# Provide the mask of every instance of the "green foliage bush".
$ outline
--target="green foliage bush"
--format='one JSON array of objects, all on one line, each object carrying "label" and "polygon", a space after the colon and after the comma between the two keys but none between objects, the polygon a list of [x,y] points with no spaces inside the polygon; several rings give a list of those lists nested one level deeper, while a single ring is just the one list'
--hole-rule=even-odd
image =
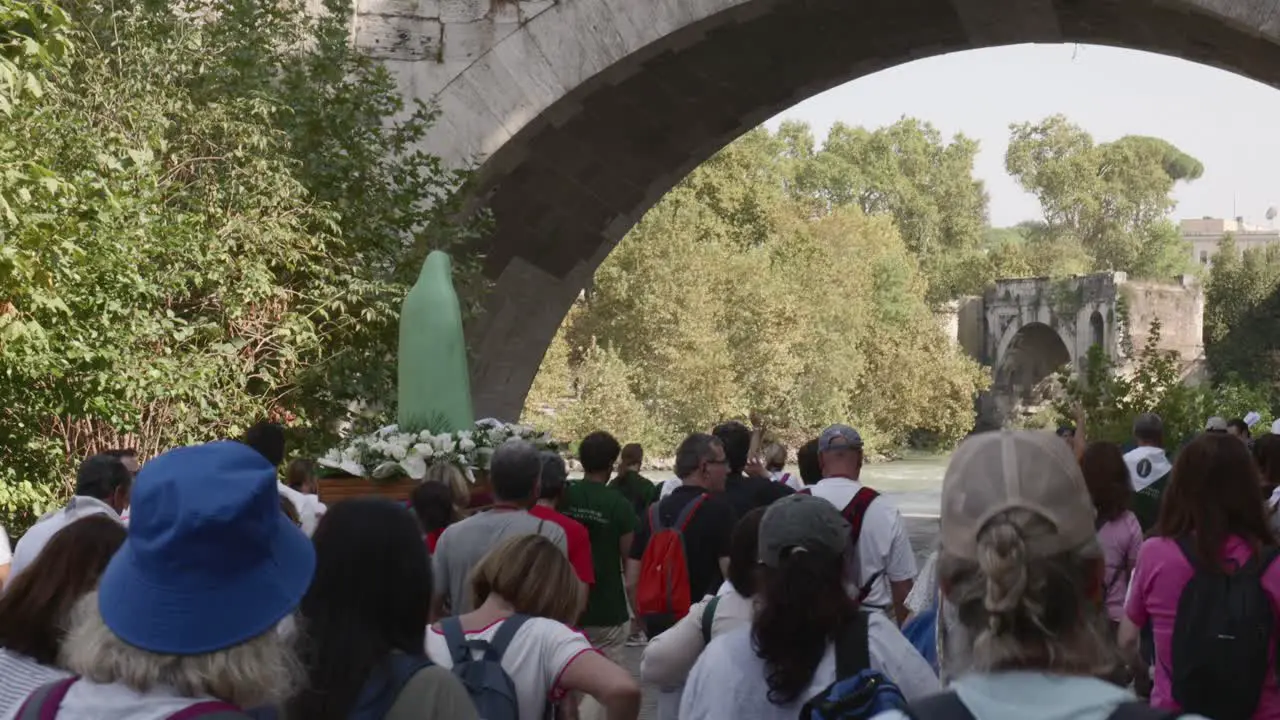
[{"label": "green foliage bush", "polygon": [[1086,436],[1091,440],[1104,440],[1123,444],[1132,440],[1132,423],[1139,414],[1155,411],[1164,422],[1166,447],[1170,449],[1181,447],[1203,429],[1208,417],[1241,418],[1253,410],[1263,415],[1260,427],[1269,427],[1273,418],[1267,390],[1232,378],[1216,384],[1189,384],[1184,381],[1184,363],[1176,352],[1159,350],[1160,325],[1158,320],[1152,322],[1150,334],[1134,359],[1133,368],[1122,374],[1099,346],[1091,347],[1084,372],[1078,375],[1060,373],[1058,380],[1064,392],[1054,406],[1058,422],[1074,422],[1078,407],[1084,411]]},{"label": "green foliage bush", "polygon": [[[0,45],[0,253],[0,398],[5,431],[0,437],[0,521],[20,529],[45,505],[67,490],[63,480],[81,456],[109,446],[137,445],[144,455],[180,443],[232,436],[261,417],[294,418],[302,444],[318,450],[358,401],[393,397],[397,308],[429,249],[459,249],[484,228],[445,223],[455,192],[465,179],[415,148],[433,119],[426,107],[404,107],[395,84],[383,66],[356,53],[349,42],[350,3],[328,0],[320,17],[307,17],[301,0],[86,0],[64,4],[71,21],[47,2],[0,0],[0,27],[21,31]],[[455,255],[464,293],[479,275],[476,259]]]}]

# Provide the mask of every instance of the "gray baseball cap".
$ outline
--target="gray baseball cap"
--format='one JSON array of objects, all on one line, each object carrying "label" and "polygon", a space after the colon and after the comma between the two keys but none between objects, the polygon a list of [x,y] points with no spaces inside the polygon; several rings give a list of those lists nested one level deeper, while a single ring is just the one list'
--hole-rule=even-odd
[{"label": "gray baseball cap", "polygon": [[1209,432],[1226,432],[1228,429],[1228,424],[1225,418],[1218,416],[1213,416],[1208,419],[1206,423],[1205,430]]},{"label": "gray baseball cap", "polygon": [[812,552],[825,552],[843,555],[849,541],[850,526],[832,504],[827,500],[803,494],[794,494],[781,498],[770,505],[761,518],[758,543],[758,560],[768,567],[778,567],[788,554],[797,549]]},{"label": "gray baseball cap", "polygon": [[859,433],[854,429],[846,425],[836,424],[826,428],[819,437],[818,449],[819,453],[835,450],[848,449],[862,449],[863,443]]}]

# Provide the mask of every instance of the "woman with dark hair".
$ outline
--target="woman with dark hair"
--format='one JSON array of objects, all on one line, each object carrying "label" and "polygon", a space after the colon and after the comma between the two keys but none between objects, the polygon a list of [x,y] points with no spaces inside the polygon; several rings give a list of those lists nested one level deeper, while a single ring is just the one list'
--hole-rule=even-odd
[{"label": "woman with dark hair", "polygon": [[756,594],[758,569],[757,554],[759,527],[765,508],[756,508],[738,521],[732,532],[727,581],[715,596],[694,604],[687,615],[668,630],[651,639],[645,649],[641,660],[641,677],[646,682],[665,687],[677,687],[682,685],[699,656],[712,639],[751,622],[753,611],[753,598]]},{"label": "woman with dark hair", "polygon": [[[1171,675],[1174,629],[1183,590],[1196,574],[1194,565],[1231,572],[1267,552],[1274,553],[1276,544],[1267,523],[1263,504],[1259,502],[1260,475],[1244,443],[1224,433],[1202,433],[1178,454],[1163,500],[1155,533],[1141,547],[1120,632],[1120,646],[1131,659],[1136,653],[1140,627],[1151,622],[1156,654],[1156,675],[1151,705],[1162,708],[1179,709]],[[1252,718],[1280,718],[1280,688],[1277,684],[1274,654],[1268,652],[1267,670],[1256,700],[1236,690],[1220,689],[1218,695],[1256,705]],[[1272,562],[1261,576],[1261,584],[1273,607],[1280,606],[1280,562]],[[1203,708],[1187,708],[1209,716]]]},{"label": "woman with dark hair", "polygon": [[791,719],[799,716],[802,707],[836,680],[836,638],[865,632],[871,668],[896,683],[909,700],[928,695],[941,689],[935,674],[887,616],[879,612],[864,612],[845,589],[844,558],[851,528],[831,503],[809,495],[795,494],[776,500],[764,513],[758,531],[758,558],[763,568],[757,589],[756,613],[752,623],[713,640],[696,662],[681,696],[680,720],[710,720],[714,718]]},{"label": "woman with dark hair", "polygon": [[431,665],[423,653],[423,637],[427,626],[432,587],[429,561],[417,522],[405,508],[387,499],[357,498],[338,504],[323,517],[313,537],[316,554],[315,578],[299,607],[299,621],[305,632],[299,651],[308,675],[305,689],[285,704],[285,717],[313,720],[344,720],[357,710],[392,720],[476,718],[475,710],[466,691],[447,669]]},{"label": "woman with dark hair", "polygon": [[410,496],[410,503],[425,536],[425,542],[429,552],[434,553],[437,541],[447,527],[461,519],[453,492],[449,485],[441,482],[425,481],[415,487]]},{"label": "woman with dark hair", "polygon": [[1130,574],[1136,564],[1138,552],[1144,537],[1136,516],[1129,510],[1132,488],[1122,449],[1110,442],[1095,442],[1089,444],[1081,457],[1081,469],[1095,510],[1098,541],[1104,555],[1105,565],[1103,596],[1113,633],[1117,630],[1124,613],[1124,600],[1128,590]]},{"label": "woman with dark hair", "polygon": [[617,490],[630,502],[638,517],[644,514],[648,505],[658,498],[660,487],[640,473],[644,455],[642,446],[637,443],[629,443],[622,447],[618,462],[617,475],[609,481],[608,487]]},{"label": "woman with dark hair", "polygon": [[1252,443],[1252,454],[1261,477],[1261,492],[1265,502],[1269,527],[1274,535],[1280,536],[1280,435],[1268,433],[1260,436]]},{"label": "woman with dark hair", "polygon": [[70,674],[57,668],[59,654],[73,607],[82,597],[96,588],[101,574],[126,537],[126,530],[118,522],[104,515],[91,515],[71,523],[54,535],[32,564],[8,586],[0,597],[0,718],[23,701],[33,690],[45,684],[66,677]]},{"label": "woman with dark hair", "polygon": [[286,471],[286,485],[291,489],[300,493],[314,495],[318,493],[318,486],[315,474],[314,463],[310,460],[303,458],[297,458],[290,462]]}]

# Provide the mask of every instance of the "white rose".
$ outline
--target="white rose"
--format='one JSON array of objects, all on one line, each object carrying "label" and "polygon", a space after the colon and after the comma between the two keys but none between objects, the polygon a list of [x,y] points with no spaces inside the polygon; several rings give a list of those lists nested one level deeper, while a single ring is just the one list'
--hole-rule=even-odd
[{"label": "white rose", "polygon": [[434,436],[429,430],[424,430],[418,434],[417,439],[424,442],[430,441]]},{"label": "white rose", "polygon": [[414,445],[412,449],[414,454],[424,458],[432,458],[435,454],[435,449],[430,443],[419,443]]},{"label": "white rose", "polygon": [[420,480],[426,475],[427,463],[420,455],[414,454],[410,454],[400,464],[406,475],[415,480]]},{"label": "white rose", "polygon": [[458,445],[459,452],[468,453],[476,448],[476,443],[468,437],[459,438]]},{"label": "white rose", "polygon": [[407,453],[407,449],[405,446],[393,443],[388,446],[386,450],[387,455],[398,461],[405,459]]},{"label": "white rose", "polygon": [[435,448],[440,451],[452,451],[454,444],[454,440],[452,434],[444,433],[439,435],[434,436],[431,441]]}]

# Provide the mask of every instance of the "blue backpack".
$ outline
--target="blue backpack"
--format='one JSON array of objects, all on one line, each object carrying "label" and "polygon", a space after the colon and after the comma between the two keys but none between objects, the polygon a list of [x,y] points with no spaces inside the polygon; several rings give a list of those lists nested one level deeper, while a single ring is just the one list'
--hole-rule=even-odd
[{"label": "blue backpack", "polygon": [[883,712],[894,710],[906,711],[908,705],[901,691],[889,678],[878,672],[870,669],[870,658],[867,615],[860,611],[840,632],[835,642],[836,680],[817,696],[808,701],[801,710],[800,720],[868,720]]},{"label": "blue backpack", "polygon": [[[444,618],[440,624],[452,658],[452,672],[464,685],[477,711],[478,717],[484,720],[520,720],[518,697],[514,683],[501,664],[503,655],[516,633],[530,617],[514,613],[503,621],[491,641],[467,639],[460,621],[457,617]],[[476,658],[472,650],[480,650],[481,656]]]},{"label": "blue backpack", "polygon": [[931,666],[935,673],[939,672],[939,665],[937,657],[937,619],[939,611],[939,603],[936,597],[931,605],[909,619],[902,627],[902,633]]}]

